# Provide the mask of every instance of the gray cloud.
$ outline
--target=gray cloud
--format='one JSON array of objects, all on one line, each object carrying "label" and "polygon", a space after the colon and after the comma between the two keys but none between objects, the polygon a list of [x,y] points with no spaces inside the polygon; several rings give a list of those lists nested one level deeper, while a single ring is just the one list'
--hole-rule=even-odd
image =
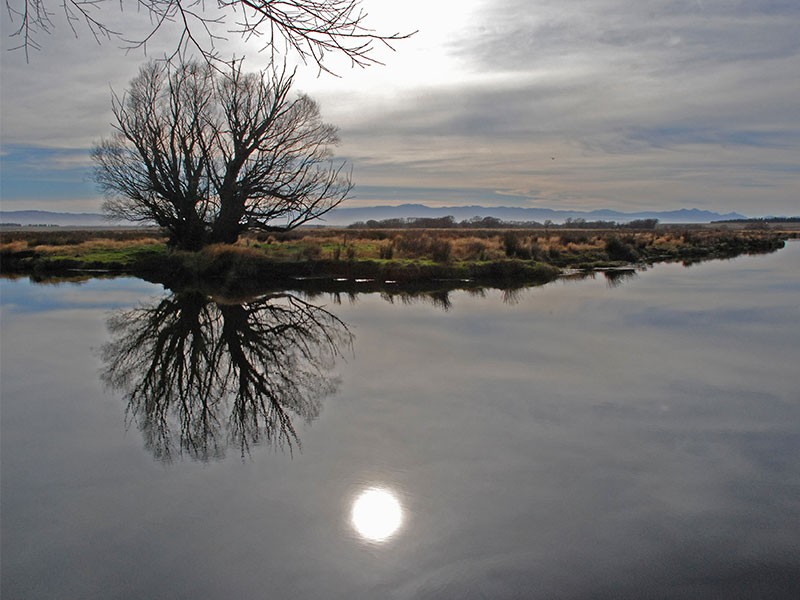
[{"label": "gray cloud", "polygon": [[[441,49],[460,71],[447,81],[425,80],[426,63],[415,65],[421,79],[404,78],[389,95],[346,72],[338,82],[311,82],[309,90],[341,127],[341,153],[352,158],[357,184],[386,191],[380,197],[425,201],[413,188],[423,189],[431,204],[453,198],[451,190],[473,190],[465,196],[504,199],[495,192],[529,198],[532,204],[578,208],[663,209],[694,206],[751,213],[797,214],[800,184],[800,4],[792,0],[702,0],[631,2],[627,0],[487,0],[479,6],[469,25]],[[48,43],[49,51],[33,57],[30,66],[4,53],[2,107],[3,143],[88,149],[92,141],[110,132],[109,86],[122,90],[143,60],[142,54],[125,56],[109,44],[98,51],[91,39],[73,40],[63,28]],[[373,73],[388,77],[393,68],[391,61]]]},{"label": "gray cloud", "polygon": [[[583,207],[599,202],[621,206],[705,205],[757,214],[763,205],[774,205],[774,212],[796,212],[800,182],[800,35],[800,5],[793,2],[738,2],[704,1],[632,3],[621,0],[583,2],[504,0],[485,3],[471,29],[449,44],[450,51],[466,63],[473,76],[463,83],[408,90],[395,104],[344,128],[345,147],[367,167],[361,171],[372,184],[396,185],[398,171],[431,185],[471,184],[519,192],[530,190],[531,198],[541,202],[564,201]],[[404,140],[401,152],[395,142]]]},{"label": "gray cloud", "polygon": [[800,16],[800,4],[788,1],[733,2],[726,0],[660,0],[638,3],[621,0],[546,0],[534,2],[527,0],[500,0],[487,2],[471,35],[454,44],[454,50],[491,68],[527,70],[535,64],[551,64],[553,60],[570,56],[586,56],[594,64],[616,60],[627,61],[626,67],[671,72],[692,64],[717,64],[732,61],[768,59],[796,55],[800,44],[797,34],[797,20]]}]

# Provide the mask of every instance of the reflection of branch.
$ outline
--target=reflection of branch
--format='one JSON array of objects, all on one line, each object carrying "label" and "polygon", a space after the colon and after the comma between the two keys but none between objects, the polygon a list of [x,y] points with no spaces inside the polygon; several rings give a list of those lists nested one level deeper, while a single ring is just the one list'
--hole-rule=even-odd
[{"label": "reflection of branch", "polygon": [[114,339],[101,348],[105,367],[102,378],[109,385],[128,393],[127,415],[143,432],[147,446],[157,458],[170,461],[176,447],[201,461],[223,456],[227,445],[237,445],[244,456],[254,444],[264,443],[292,447],[300,442],[291,418],[293,414],[310,423],[319,413],[321,398],[335,391],[336,381],[328,376],[343,345],[351,345],[352,336],[344,323],[331,313],[289,294],[277,294],[241,305],[214,303],[198,292],[171,294],[155,304],[117,313],[108,320],[108,327]]},{"label": "reflection of branch", "polygon": [[606,279],[606,283],[609,288],[618,288],[626,282],[639,276],[634,269],[617,269],[615,270],[608,270],[603,272]]}]

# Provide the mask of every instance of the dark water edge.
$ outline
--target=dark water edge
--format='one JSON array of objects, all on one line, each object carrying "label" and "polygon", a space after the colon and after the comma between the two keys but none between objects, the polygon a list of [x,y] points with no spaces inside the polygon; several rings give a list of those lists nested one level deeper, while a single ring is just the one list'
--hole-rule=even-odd
[{"label": "dark water edge", "polygon": [[[796,598],[800,593],[800,404],[796,366],[800,358],[800,243],[774,254],[702,263],[686,269],[677,264],[595,273],[577,272],[542,287],[404,292],[292,291],[301,303],[287,312],[287,298],[222,295],[218,291],[168,290],[129,277],[34,286],[24,281],[2,281],[2,503],[2,597],[167,598]],[[300,386],[280,384],[299,444],[282,449],[257,438],[243,455],[235,436],[254,415],[218,405],[216,441],[218,453],[175,448],[166,461],[158,419],[164,403],[103,384],[103,372],[137,385],[147,378],[109,370],[136,342],[167,377],[180,367],[149,350],[152,340],[186,340],[179,328],[200,333],[210,359],[220,358],[218,340],[228,348],[242,340],[284,358],[297,344],[258,344],[271,329],[310,319],[324,326],[295,340],[310,348],[344,326],[354,338],[342,337],[327,380],[308,371]],[[385,542],[367,541],[354,532],[349,519],[352,498],[374,485],[393,490],[403,508],[402,528]],[[198,373],[228,371],[205,363]],[[308,404],[312,392],[329,393]],[[272,373],[265,361],[254,371]],[[181,418],[169,432],[181,434]],[[195,428],[184,439],[199,439]]]},{"label": "dark water edge", "polygon": [[222,255],[216,262],[202,266],[188,263],[183,255],[167,260],[162,256],[133,268],[90,269],[74,267],[68,260],[48,265],[5,263],[0,278],[28,278],[32,283],[50,284],[127,276],[131,276],[175,290],[198,290],[211,295],[242,299],[287,289],[291,289],[310,294],[334,293],[348,295],[363,293],[378,293],[411,297],[421,295],[441,296],[456,290],[500,289],[513,294],[527,287],[544,285],[560,278],[579,279],[602,274],[612,285],[656,264],[677,262],[687,267],[710,261],[734,259],[738,256],[754,256],[776,252],[785,246],[785,241],[780,239],[750,240],[751,245],[717,248],[690,248],[680,257],[666,255],[649,261],[628,263],[620,261],[611,264],[569,268],[514,259],[473,265],[411,264],[363,260],[354,262],[326,260],[279,263],[271,261],[249,263],[240,263],[235,256]]},{"label": "dark water edge", "polygon": [[786,241],[778,235],[748,236],[726,234],[710,240],[698,240],[669,250],[649,246],[639,248],[610,235],[606,252],[561,253],[538,260],[525,260],[520,257],[485,261],[442,262],[411,260],[342,260],[326,259],[279,261],[254,253],[241,252],[241,248],[222,248],[210,254],[185,252],[161,252],[145,249],[127,258],[128,262],[94,262],[85,259],[62,257],[54,259],[31,250],[3,251],[0,262],[0,273],[8,275],[26,274],[36,281],[75,276],[130,275],[175,288],[213,288],[222,292],[246,295],[301,285],[309,291],[388,291],[382,286],[405,286],[410,290],[490,287],[511,288],[548,283],[559,277],[565,271],[628,268],[667,262],[681,262],[686,265],[717,259],[728,259],[743,255],[770,253],[784,247]]}]

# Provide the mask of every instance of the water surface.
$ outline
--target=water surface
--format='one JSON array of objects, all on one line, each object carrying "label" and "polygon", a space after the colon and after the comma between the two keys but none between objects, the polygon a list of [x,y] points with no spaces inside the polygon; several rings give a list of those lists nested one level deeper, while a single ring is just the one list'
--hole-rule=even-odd
[{"label": "water surface", "polygon": [[91,280],[82,284],[35,285],[23,280],[2,280],[2,596],[12,598],[74,597],[79,598],[798,598],[800,590],[800,242],[775,254],[695,265],[659,265],[639,274],[567,280],[511,293],[495,290],[412,298],[360,294],[354,297],[281,295],[239,305],[222,298],[188,297],[136,279]]}]

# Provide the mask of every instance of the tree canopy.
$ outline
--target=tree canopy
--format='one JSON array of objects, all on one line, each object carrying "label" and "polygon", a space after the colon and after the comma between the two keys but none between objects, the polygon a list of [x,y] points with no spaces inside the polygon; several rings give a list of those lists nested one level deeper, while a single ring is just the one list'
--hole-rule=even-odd
[{"label": "tree canopy", "polygon": [[244,73],[240,62],[224,72],[200,62],[151,62],[142,67],[123,96],[114,96],[115,135],[100,142],[93,151],[95,178],[108,197],[103,210],[110,216],[136,222],[154,222],[168,231],[172,246],[193,251],[211,243],[233,243],[244,230],[286,231],[323,215],[348,197],[352,184],[344,162],[332,162],[330,147],[338,141],[336,128],[322,121],[318,105],[306,95],[290,96],[293,75],[273,67],[257,73]]}]

